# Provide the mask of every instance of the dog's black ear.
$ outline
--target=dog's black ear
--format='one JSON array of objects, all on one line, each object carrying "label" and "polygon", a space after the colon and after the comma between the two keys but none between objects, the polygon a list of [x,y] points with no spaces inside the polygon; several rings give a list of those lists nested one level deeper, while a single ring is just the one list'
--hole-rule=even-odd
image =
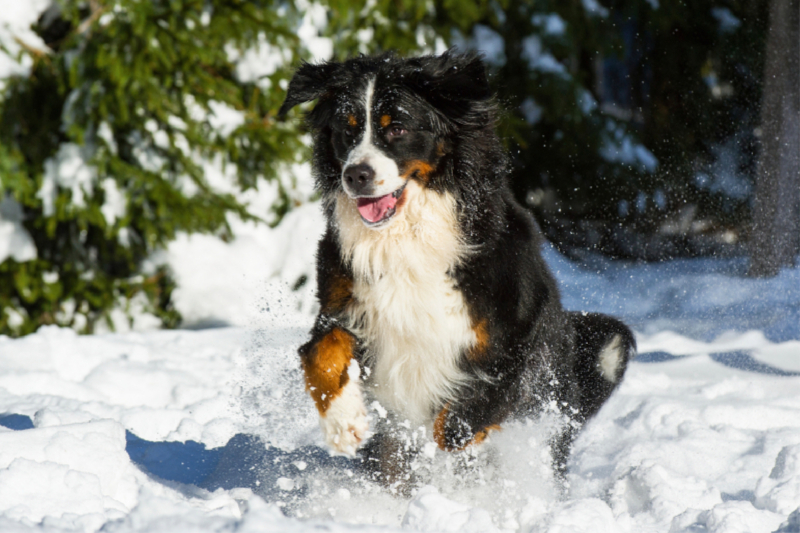
[{"label": "dog's black ear", "polygon": [[464,100],[481,101],[492,97],[482,56],[477,53],[458,54],[450,50],[440,56],[436,57],[432,66],[431,78],[429,82],[429,87],[443,98],[450,100]]},{"label": "dog's black ear", "polygon": [[286,98],[278,112],[278,117],[283,119],[290,109],[299,104],[311,101],[319,98],[329,91],[334,81],[335,75],[342,64],[330,61],[318,64],[312,64],[305,62],[299,67],[289,84]]},{"label": "dog's black ear", "polygon": [[456,116],[467,111],[471,103],[484,102],[491,99],[492,95],[481,54],[474,53],[458,54],[451,49],[439,56],[428,56],[409,63],[413,70],[408,77],[411,87],[436,107],[445,111],[455,112]]}]

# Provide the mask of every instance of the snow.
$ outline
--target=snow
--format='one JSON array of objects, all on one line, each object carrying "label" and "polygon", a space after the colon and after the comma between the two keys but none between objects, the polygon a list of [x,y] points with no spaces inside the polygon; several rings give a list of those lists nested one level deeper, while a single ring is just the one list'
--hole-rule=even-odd
[{"label": "snow", "polygon": [[321,4],[307,0],[297,0],[296,7],[303,13],[303,17],[300,26],[297,31],[298,35],[311,56],[312,61],[317,62],[331,59],[333,55],[333,42],[331,38],[321,36],[324,30],[327,26],[327,8]]},{"label": "snow", "polygon": [[0,200],[0,263],[4,262],[7,258],[11,258],[18,262],[34,260],[37,256],[37,250],[34,242],[28,231],[23,226],[23,215],[22,206],[8,195]]},{"label": "snow", "polygon": [[535,15],[532,19],[532,23],[536,26],[540,27],[547,35],[560,36],[565,34],[567,25],[565,21],[556,13],[548,13],[546,14],[541,14]]},{"label": "snow", "polygon": [[227,49],[229,59],[236,64],[235,72],[239,81],[244,83],[255,82],[264,90],[270,90],[271,82],[267,77],[272,75],[282,66],[290,62],[290,55],[288,49],[277,47],[269,43],[265,34],[261,32],[258,37],[258,44],[242,53],[232,47]]},{"label": "snow", "polygon": [[36,196],[42,200],[44,217],[49,217],[55,215],[55,205],[58,187],[69,190],[71,194],[71,205],[80,208],[85,207],[85,195],[91,193],[93,185],[97,177],[96,170],[89,163],[90,157],[86,148],[73,143],[62,143],[56,155],[45,160],[42,184]]},{"label": "snow", "polygon": [[520,108],[527,121],[531,125],[536,124],[541,118],[544,110],[537,104],[533,98],[528,97],[521,104]]},{"label": "snow", "polygon": [[102,187],[105,195],[103,204],[101,207],[101,212],[109,226],[113,226],[117,219],[121,218],[125,215],[127,208],[127,199],[124,194],[120,191],[118,186],[115,180],[111,178],[105,178],[102,182]]},{"label": "snow", "polygon": [[[684,259],[652,264],[618,263],[597,257],[587,259],[588,265],[581,269],[547,247],[545,255],[562,284],[565,305],[572,309],[593,309],[619,316],[640,332],[651,334],[673,330],[698,341],[719,342],[723,350],[752,349],[757,346],[762,350],[768,349],[764,343],[764,337],[776,343],[800,339],[800,269],[784,269],[776,277],[763,280],[747,278],[747,258],[717,259]],[[730,330],[749,332],[743,339],[752,339],[751,344],[732,345],[728,340]],[[697,345],[694,354],[708,349],[708,345]],[[673,352],[673,347],[669,353],[691,353],[683,351]]]},{"label": "snow", "polygon": [[224,138],[229,137],[231,133],[241,126],[245,121],[244,113],[231,107],[224,103],[212,100],[208,103],[211,111],[208,117],[209,123],[213,129],[217,131]]},{"label": "snow", "polygon": [[631,166],[635,166],[641,170],[650,173],[654,172],[658,165],[658,159],[645,146],[637,142],[625,131],[623,127],[609,119],[606,126],[604,142],[600,150],[600,154],[606,161],[623,163]]},{"label": "snow", "polygon": [[[698,187],[708,190],[713,193],[722,193],[727,196],[739,200],[745,200],[752,196],[753,184],[741,170],[743,164],[742,157],[736,150],[738,144],[743,140],[737,137],[713,148],[714,161],[710,164],[705,172],[701,171],[694,177]],[[721,89],[716,85],[712,87],[712,91]]]},{"label": "snow", "polygon": [[606,18],[609,14],[609,10],[605,7],[600,4],[597,0],[582,0],[582,4],[585,11],[591,16],[596,16],[600,18]]},{"label": "snow", "polygon": [[4,2],[2,16],[0,20],[0,47],[5,48],[9,54],[0,53],[0,88],[4,82],[2,81],[12,75],[27,75],[32,65],[32,61],[27,55],[18,61],[17,57],[24,46],[43,51],[48,49],[41,38],[29,27],[37,21],[42,12],[51,4],[53,0],[28,0],[24,2]]},{"label": "snow", "polygon": [[504,65],[506,61],[505,52],[505,41],[501,35],[488,26],[480,24],[476,24],[473,29],[473,34],[470,45],[484,54],[485,61],[492,65],[499,67]]},{"label": "snow", "polygon": [[735,16],[732,13],[727,7],[715,7],[711,9],[712,16],[718,21],[720,33],[731,33],[736,31],[740,27],[742,22]]},{"label": "snow", "polygon": [[501,67],[506,63],[505,46],[505,42],[503,37],[489,26],[482,24],[475,24],[471,35],[466,36],[460,31],[454,30],[451,40],[453,48],[464,50],[478,50],[483,56],[484,61],[492,67]]},{"label": "snow", "polygon": [[566,78],[570,77],[564,65],[557,60],[553,55],[545,51],[541,39],[538,35],[530,35],[522,40],[522,58],[526,60],[532,70],[537,70],[544,73],[557,75]]},{"label": "snow", "polygon": [[[315,292],[316,282],[315,259],[316,246],[324,227],[324,219],[317,203],[306,203],[291,211],[283,220],[277,230],[271,231],[263,225],[232,218],[229,222],[236,237],[232,242],[226,243],[211,235],[181,233],[155,261],[168,263],[178,286],[171,299],[188,327],[229,326],[254,326],[269,303],[264,299],[270,290],[278,292],[287,287],[295,286],[306,280],[300,289],[289,296],[298,308],[310,314],[316,310]],[[272,193],[266,183],[261,183],[258,191],[250,191],[242,197],[248,202],[251,212],[259,216],[266,216]],[[311,186],[310,168],[305,164],[292,167],[300,191]]]},{"label": "snow", "polygon": [[579,108],[583,114],[588,116],[598,108],[597,102],[592,94],[587,90],[583,89],[579,89],[578,99],[577,99]]}]

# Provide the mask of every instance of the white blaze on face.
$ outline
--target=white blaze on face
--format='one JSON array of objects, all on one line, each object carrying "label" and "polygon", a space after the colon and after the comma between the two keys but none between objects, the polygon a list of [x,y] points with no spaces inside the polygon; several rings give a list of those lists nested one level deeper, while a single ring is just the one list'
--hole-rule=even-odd
[{"label": "white blaze on face", "polygon": [[[364,164],[370,166],[375,172],[374,184],[375,188],[372,197],[378,197],[393,193],[404,185],[404,181],[400,176],[399,169],[395,161],[382,152],[374,143],[373,114],[375,80],[373,77],[367,84],[362,100],[365,110],[365,122],[363,136],[357,146],[349,153],[343,169],[355,165]],[[352,198],[357,196],[348,188],[346,180],[342,179],[343,186],[346,193]]]}]

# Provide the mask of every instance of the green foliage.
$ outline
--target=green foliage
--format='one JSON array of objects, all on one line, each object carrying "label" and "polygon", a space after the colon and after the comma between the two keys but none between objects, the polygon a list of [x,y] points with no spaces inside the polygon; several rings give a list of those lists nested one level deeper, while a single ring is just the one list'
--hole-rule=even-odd
[{"label": "green foliage", "polygon": [[[263,42],[296,55],[301,48],[294,31],[299,17],[291,5],[271,1],[227,0],[92,0],[62,0],[59,11],[49,10],[35,29],[47,44],[49,50],[24,50],[34,62],[29,75],[7,80],[0,104],[0,196],[10,196],[23,207],[25,227],[39,252],[35,260],[19,262],[10,257],[0,265],[0,334],[26,335],[44,324],[59,324],[90,333],[99,319],[110,322],[111,309],[137,306],[156,315],[169,327],[181,320],[169,300],[174,284],[165,268],[151,264],[148,258],[181,231],[230,235],[225,217],[255,218],[233,196],[208,181],[202,162],[216,160],[234,167],[239,188],[253,188],[261,178],[276,183],[280,196],[273,219],[287,210],[292,184],[279,181],[280,164],[296,160],[305,151],[291,127],[273,120],[283,94],[277,88],[290,74],[285,66],[261,80],[240,80],[235,73],[235,57]],[[218,115],[239,117],[220,126]]]},{"label": "green foliage", "polygon": [[337,59],[344,59],[356,53],[373,53],[387,51],[394,51],[407,55],[434,51],[437,42],[450,45],[455,31],[470,32],[474,25],[491,16],[497,9],[502,10],[502,5],[484,0],[437,0],[433,2],[417,0],[324,0],[329,9],[329,18],[326,34],[334,38],[336,43],[334,53]]}]

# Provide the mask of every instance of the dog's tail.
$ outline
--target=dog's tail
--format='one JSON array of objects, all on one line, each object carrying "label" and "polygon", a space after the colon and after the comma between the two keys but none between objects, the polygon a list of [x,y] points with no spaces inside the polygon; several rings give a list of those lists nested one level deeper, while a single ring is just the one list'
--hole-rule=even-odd
[{"label": "dog's tail", "polygon": [[630,329],[620,321],[607,315],[593,313],[571,312],[569,316],[576,334],[575,341],[576,352],[574,372],[578,380],[581,391],[581,418],[585,421],[596,413],[621,381],[628,363],[636,354],[636,342]]}]

